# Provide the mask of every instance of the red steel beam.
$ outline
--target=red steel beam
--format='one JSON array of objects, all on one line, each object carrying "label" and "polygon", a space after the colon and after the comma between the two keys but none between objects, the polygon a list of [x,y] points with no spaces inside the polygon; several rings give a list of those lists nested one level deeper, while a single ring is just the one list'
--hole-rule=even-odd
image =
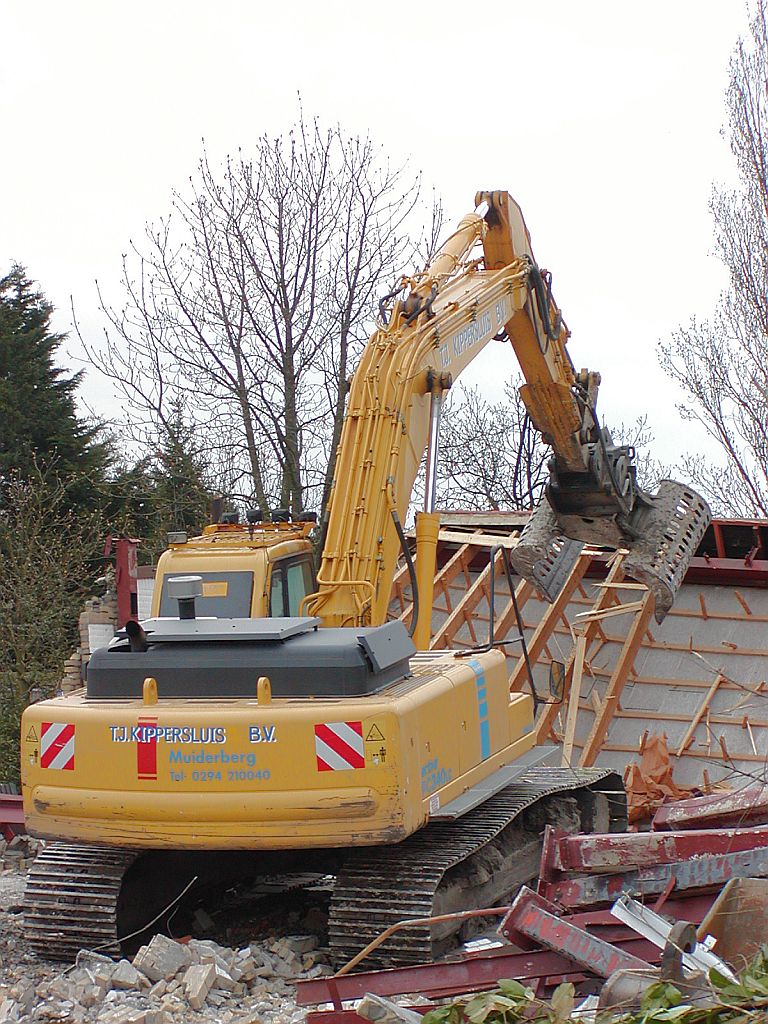
[{"label": "red steel beam", "polygon": [[768,824],[760,827],[679,831],[578,835],[571,835],[548,826],[545,835],[542,862],[548,875],[550,871],[571,872],[613,872],[681,861],[705,855],[729,854],[768,846]]},{"label": "red steel beam", "polygon": [[[572,961],[557,953],[543,950],[520,952],[506,945],[463,956],[456,960],[350,974],[333,978],[319,978],[297,982],[297,1003],[303,1006],[335,1001],[340,1008],[342,1000],[359,999],[368,992],[388,996],[417,993],[433,998],[445,998],[496,987],[500,978],[513,977],[529,982],[555,978],[571,979],[575,976]],[[659,962],[661,951],[612,917],[608,910],[593,910],[566,916],[566,920],[582,928],[593,930],[628,954],[653,963]],[[675,918],[687,920],[698,925],[711,907],[714,897],[697,895],[681,899],[670,899],[664,905],[664,913]],[[307,1015],[316,1024],[360,1024],[345,1015],[350,1012],[338,1010]]]},{"label": "red steel beam", "polygon": [[735,827],[768,822],[768,785],[757,782],[730,793],[708,795],[680,800],[660,807],[654,817],[652,827],[656,831]]},{"label": "red steel beam", "polygon": [[571,909],[593,907],[613,902],[625,892],[646,896],[662,894],[669,887],[677,894],[687,890],[719,888],[732,877],[768,877],[768,848],[757,848],[731,853],[694,857],[688,860],[655,865],[617,874],[578,875],[557,881],[543,881],[540,894],[562,908]]},{"label": "red steel beam", "polygon": [[[520,952],[507,945],[453,961],[447,961],[323,978],[296,981],[296,1002],[302,1006],[362,998],[367,993],[389,996],[411,993],[451,995],[494,987],[501,978],[516,978],[527,981],[574,973],[574,962],[566,956],[547,950]],[[626,955],[651,961],[652,956],[660,957],[660,951],[650,943],[625,929],[627,938],[616,942]]]},{"label": "red steel beam", "polygon": [[531,942],[536,946],[542,946],[563,955],[580,967],[605,979],[619,970],[644,970],[648,968],[648,961],[641,959],[569,922],[560,915],[557,907],[523,885],[499,928],[499,932],[511,942],[523,948]]},{"label": "red steel beam", "polygon": [[0,832],[8,842],[16,835],[24,832],[23,797],[17,794],[0,793]]}]

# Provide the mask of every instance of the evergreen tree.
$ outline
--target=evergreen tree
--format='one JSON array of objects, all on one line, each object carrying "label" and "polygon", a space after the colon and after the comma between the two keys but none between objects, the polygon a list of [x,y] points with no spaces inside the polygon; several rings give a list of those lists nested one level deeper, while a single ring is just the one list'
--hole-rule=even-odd
[{"label": "evergreen tree", "polygon": [[201,443],[183,423],[177,412],[165,424],[166,434],[158,451],[141,459],[133,465],[124,465],[115,471],[108,489],[110,499],[105,511],[113,532],[131,535],[141,539],[139,554],[141,561],[154,561],[167,546],[167,532],[183,530],[191,535],[201,531],[208,521],[212,492],[206,482],[207,466]]},{"label": "evergreen tree", "polygon": [[50,322],[53,308],[19,265],[13,265],[11,271],[0,280],[0,480],[31,479],[38,470],[54,470],[57,477],[65,483],[73,506],[94,506],[98,501],[98,486],[103,477],[108,460],[106,447],[97,440],[98,428],[85,423],[77,416],[75,396],[83,371],[67,376],[54,362],[56,353],[65,336],[52,332]]}]

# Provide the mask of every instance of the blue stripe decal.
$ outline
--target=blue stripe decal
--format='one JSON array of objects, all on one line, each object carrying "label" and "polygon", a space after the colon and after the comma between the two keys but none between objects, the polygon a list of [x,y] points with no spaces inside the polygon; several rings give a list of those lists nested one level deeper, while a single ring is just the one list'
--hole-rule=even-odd
[{"label": "blue stripe decal", "polygon": [[476,676],[476,694],[478,705],[481,756],[484,761],[491,755],[490,728],[488,717],[487,692],[485,676],[482,666],[475,658],[467,662]]},{"label": "blue stripe decal", "polygon": [[489,723],[487,719],[480,722],[480,728],[481,750],[483,759],[490,757],[490,740]]}]

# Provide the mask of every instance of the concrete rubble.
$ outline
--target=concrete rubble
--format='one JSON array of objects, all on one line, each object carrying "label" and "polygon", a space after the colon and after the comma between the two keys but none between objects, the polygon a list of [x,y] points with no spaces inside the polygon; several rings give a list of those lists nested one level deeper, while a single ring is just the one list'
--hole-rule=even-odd
[{"label": "concrete rubble", "polygon": [[25,834],[16,835],[9,841],[3,838],[0,832],[0,871],[7,871],[11,870],[26,871],[39,850],[40,844],[37,840]]},{"label": "concrete rubble", "polygon": [[23,898],[24,875],[17,871],[0,873],[0,1024],[25,1024],[35,1022],[130,1024],[173,1024],[190,1021],[242,1024],[298,1024],[306,1014],[295,1003],[293,981],[331,973],[316,936],[303,934],[275,936],[237,948],[223,946],[211,940],[191,939],[180,942],[157,934],[130,959],[115,961],[98,953],[82,951],[72,966],[44,962],[26,949],[22,935],[21,905]]}]

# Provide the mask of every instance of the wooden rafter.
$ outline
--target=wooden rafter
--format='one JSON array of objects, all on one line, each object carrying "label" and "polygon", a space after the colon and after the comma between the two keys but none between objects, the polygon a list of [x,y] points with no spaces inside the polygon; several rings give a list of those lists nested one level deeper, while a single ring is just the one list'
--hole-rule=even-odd
[{"label": "wooden rafter", "polygon": [[606,734],[622,692],[632,669],[635,657],[641,645],[649,622],[654,612],[655,602],[653,595],[647,592],[628,632],[601,703],[600,711],[596,715],[588,737],[583,749],[579,763],[581,767],[589,767],[593,765],[605,740]]},{"label": "wooden rafter", "polygon": [[568,701],[568,706],[562,752],[561,763],[563,767],[570,767],[572,763],[575,733],[576,729],[586,648],[586,638],[584,634],[579,634],[576,639],[571,683]]},{"label": "wooden rafter", "polygon": [[[555,601],[547,607],[528,644],[529,661],[534,665],[541,655],[551,635],[588,568],[592,558],[591,554],[582,553],[577,560]],[[510,688],[513,692],[523,690],[527,681],[527,670],[525,659],[520,656],[510,679]]]},{"label": "wooden rafter", "polygon": [[475,633],[472,613],[485,596],[491,568],[489,563],[476,578],[469,588],[432,639],[431,649],[439,649],[451,646],[457,633],[466,623],[473,643],[477,643],[477,637]]},{"label": "wooden rafter", "polygon": [[705,714],[709,711],[711,702],[722,682],[725,682],[725,677],[719,673],[707,692],[691,722],[676,752],[676,756],[679,757],[687,750],[693,738],[697,728]]},{"label": "wooden rafter", "polygon": [[[474,556],[474,550],[465,545],[454,553],[436,575],[434,585],[436,594],[439,590],[444,596],[449,614],[452,608],[450,593],[450,585],[462,572],[466,572],[466,567]],[[398,570],[394,583],[401,606],[400,620],[405,620],[411,615],[413,604],[410,598],[406,601],[403,595],[405,587],[410,587],[410,578],[406,564]]]},{"label": "wooden rafter", "polygon": [[[540,744],[547,741],[552,732],[554,721],[568,699],[574,669],[575,647],[568,658],[565,669],[563,703],[553,703],[545,705],[538,716],[536,724],[536,742]],[[592,619],[582,628],[585,639],[585,653],[596,637],[600,637],[600,647],[605,641],[605,635],[602,630],[598,619]],[[609,586],[602,587],[592,607],[595,611],[610,607],[616,602],[615,590]],[[605,584],[615,584],[623,581],[623,555],[613,562]]]}]

